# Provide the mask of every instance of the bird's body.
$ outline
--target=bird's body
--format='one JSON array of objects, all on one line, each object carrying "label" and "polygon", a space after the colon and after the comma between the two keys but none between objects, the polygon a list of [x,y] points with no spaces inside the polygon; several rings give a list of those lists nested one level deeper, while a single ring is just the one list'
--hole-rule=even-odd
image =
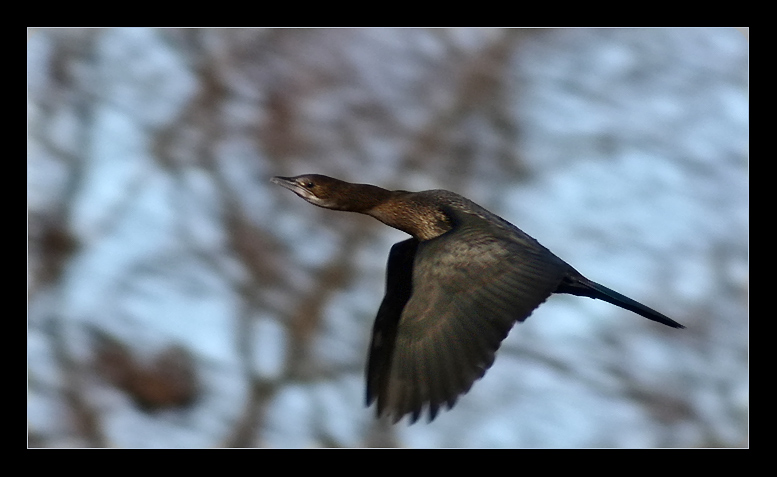
[{"label": "bird's body", "polygon": [[514,324],[524,320],[553,293],[564,293],[600,299],[637,313],[651,320],[676,328],[684,327],[663,315],[610,289],[589,280],[517,227],[458,194],[442,190],[416,192],[390,191],[371,185],[349,183],[321,175],[305,175],[290,178],[276,177],[271,181],[293,191],[308,202],[321,207],[368,214],[391,226],[409,233],[413,237],[393,246],[389,255],[385,295],[375,320],[367,369],[367,404],[377,400],[377,415],[390,414],[395,422],[408,413],[413,423],[427,407],[431,421],[442,406],[451,407],[493,363],[497,349]]}]

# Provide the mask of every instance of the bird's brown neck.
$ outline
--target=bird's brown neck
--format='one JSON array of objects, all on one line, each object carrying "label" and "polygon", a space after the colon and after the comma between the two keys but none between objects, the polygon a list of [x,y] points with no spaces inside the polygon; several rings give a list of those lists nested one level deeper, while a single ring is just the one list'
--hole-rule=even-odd
[{"label": "bird's brown neck", "polygon": [[367,210],[363,212],[390,226],[403,231],[422,241],[432,239],[450,230],[452,226],[449,218],[439,206],[418,193],[412,193],[404,191],[389,191],[383,190],[386,194],[383,199]]}]

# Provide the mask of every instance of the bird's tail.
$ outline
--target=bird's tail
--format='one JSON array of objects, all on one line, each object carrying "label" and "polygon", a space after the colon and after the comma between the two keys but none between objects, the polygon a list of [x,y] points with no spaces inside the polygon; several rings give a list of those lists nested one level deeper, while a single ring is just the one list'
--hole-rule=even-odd
[{"label": "bird's tail", "polygon": [[671,327],[682,329],[686,327],[680,324],[660,313],[640,303],[604,286],[594,282],[580,275],[576,275],[567,275],[557,289],[555,293],[565,293],[579,296],[583,296],[602,300],[628,310],[636,313],[646,318]]}]

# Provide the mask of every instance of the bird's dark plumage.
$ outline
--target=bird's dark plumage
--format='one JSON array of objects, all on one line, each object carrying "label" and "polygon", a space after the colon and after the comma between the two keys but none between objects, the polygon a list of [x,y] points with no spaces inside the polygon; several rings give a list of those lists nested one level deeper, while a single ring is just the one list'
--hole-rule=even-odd
[{"label": "bird's dark plumage", "polygon": [[431,421],[442,407],[450,408],[493,363],[497,349],[515,323],[524,320],[553,293],[564,293],[601,299],[671,327],[684,328],[679,323],[627,297],[589,280],[521,230],[465,198],[444,190],[416,192],[390,191],[371,185],[349,183],[321,175],[305,175],[290,178],[274,177],[273,182],[291,190],[312,204],[331,209],[364,213],[414,236],[393,246],[389,255],[385,295],[375,320],[367,368],[367,404],[377,401],[377,415],[389,415],[396,421],[409,414],[413,423],[427,408]]}]

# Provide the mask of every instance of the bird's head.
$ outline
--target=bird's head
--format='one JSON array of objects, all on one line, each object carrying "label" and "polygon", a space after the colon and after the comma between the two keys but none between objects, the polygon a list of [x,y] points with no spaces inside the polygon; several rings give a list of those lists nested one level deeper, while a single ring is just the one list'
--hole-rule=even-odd
[{"label": "bird's head", "polygon": [[328,209],[352,211],[361,211],[364,207],[362,194],[360,194],[357,185],[319,174],[306,174],[293,177],[284,177],[278,176],[271,178],[272,182],[290,190],[311,204]]}]

